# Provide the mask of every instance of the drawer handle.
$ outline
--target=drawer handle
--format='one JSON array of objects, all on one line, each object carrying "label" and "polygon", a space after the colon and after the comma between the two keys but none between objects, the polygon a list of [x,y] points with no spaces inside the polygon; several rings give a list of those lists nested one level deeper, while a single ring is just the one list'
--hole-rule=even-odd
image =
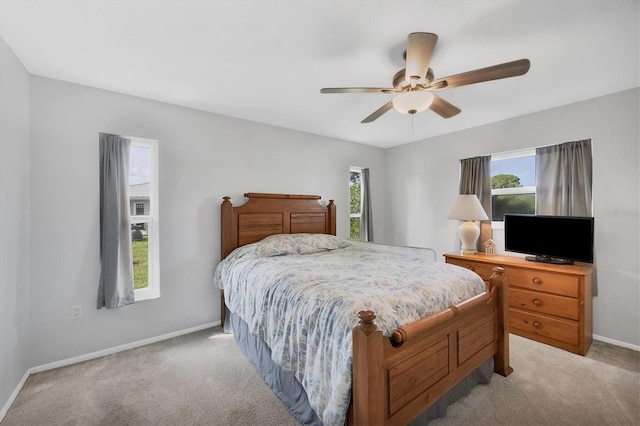
[{"label": "drawer handle", "polygon": [[543,284],[543,280],[542,279],[538,277],[534,277],[532,280],[533,283],[537,285],[541,285]]},{"label": "drawer handle", "polygon": [[535,297],[532,301],[533,304],[538,307],[542,306],[543,303],[542,300],[536,298]]},{"label": "drawer handle", "polygon": [[538,321],[534,321],[532,325],[533,325],[533,327],[538,329],[542,328],[542,324]]}]

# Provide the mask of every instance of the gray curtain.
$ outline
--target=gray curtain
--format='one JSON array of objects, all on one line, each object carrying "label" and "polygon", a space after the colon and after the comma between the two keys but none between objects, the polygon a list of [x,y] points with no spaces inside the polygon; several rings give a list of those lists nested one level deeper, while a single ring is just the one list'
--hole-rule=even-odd
[{"label": "gray curtain", "polygon": [[366,241],[373,242],[373,227],[371,203],[369,169],[365,168],[361,170],[362,184],[362,196],[361,219],[359,239],[362,241]]},{"label": "gray curtain", "polygon": [[[536,213],[543,215],[578,216],[592,217],[592,156],[591,139],[565,143],[536,149]],[[592,277],[593,295],[598,296],[598,284],[596,263],[594,252],[593,272]]]},{"label": "gray curtain", "polygon": [[[491,156],[481,156],[479,157],[469,158],[460,160],[461,166],[459,194],[464,195],[475,194],[478,198],[487,215],[489,220],[480,222],[480,228],[481,232],[477,248],[480,253],[485,251],[484,243],[491,238],[491,220],[492,216],[491,201],[491,181],[490,170]],[[458,239],[458,245],[460,244]]]},{"label": "gray curtain", "polygon": [[570,142],[536,149],[536,213],[543,215],[581,216],[592,216],[592,159],[591,140],[581,140],[583,141]]},{"label": "gray curtain", "polygon": [[131,140],[114,135],[100,134],[100,240],[101,270],[98,294],[98,309],[105,307],[111,309],[135,303],[134,295],[131,240],[129,201],[129,155]]}]

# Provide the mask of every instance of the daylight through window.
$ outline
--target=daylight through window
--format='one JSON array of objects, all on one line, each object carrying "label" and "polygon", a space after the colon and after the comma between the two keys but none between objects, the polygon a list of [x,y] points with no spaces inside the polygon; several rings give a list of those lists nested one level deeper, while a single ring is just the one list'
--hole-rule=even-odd
[{"label": "daylight through window", "polygon": [[525,214],[534,214],[536,198],[535,149],[532,149],[491,156],[491,177],[492,219],[494,227],[499,227],[503,222],[504,214],[508,213]]},{"label": "daylight through window", "polygon": [[362,204],[362,169],[353,167],[350,167],[350,179],[349,183],[350,193],[350,239],[355,240],[359,240],[360,236],[360,232]]},{"label": "daylight through window", "polygon": [[159,255],[158,192],[158,148],[157,141],[142,139],[132,139],[130,153],[129,184],[131,231],[134,281],[135,297],[137,301],[159,297]]}]

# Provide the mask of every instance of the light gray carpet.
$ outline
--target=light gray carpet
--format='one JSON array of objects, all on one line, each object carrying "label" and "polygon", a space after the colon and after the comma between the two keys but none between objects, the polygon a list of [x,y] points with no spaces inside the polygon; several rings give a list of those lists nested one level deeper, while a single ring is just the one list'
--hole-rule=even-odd
[{"label": "light gray carpet", "polygon": [[[274,396],[244,357],[231,336],[225,335],[216,327],[132,350],[58,369],[35,374],[30,377],[1,424],[5,426],[21,425],[296,425],[279,400]],[[432,421],[432,425],[553,425],[559,424],[592,425],[611,425],[640,424],[640,353],[595,341],[586,358],[545,345],[511,335],[511,364],[515,372],[507,378],[494,375],[490,384],[478,386],[468,395],[449,408],[447,417]]]}]

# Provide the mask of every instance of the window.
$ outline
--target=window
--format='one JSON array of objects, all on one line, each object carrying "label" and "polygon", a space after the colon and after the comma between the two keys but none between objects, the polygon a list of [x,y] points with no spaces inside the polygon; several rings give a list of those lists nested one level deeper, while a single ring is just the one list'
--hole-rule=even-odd
[{"label": "window", "polygon": [[362,168],[350,167],[350,179],[349,183],[350,193],[350,239],[355,240],[359,240],[360,236],[361,215],[362,207]]},{"label": "window", "polygon": [[504,213],[535,214],[536,191],[535,162],[536,154],[534,149],[526,150],[494,155],[491,156],[491,187],[492,209],[492,223],[494,228],[502,228]]},{"label": "window", "polygon": [[129,182],[130,188],[130,212],[135,299],[137,301],[159,297],[159,237],[158,204],[158,141],[132,138],[130,152]]}]

